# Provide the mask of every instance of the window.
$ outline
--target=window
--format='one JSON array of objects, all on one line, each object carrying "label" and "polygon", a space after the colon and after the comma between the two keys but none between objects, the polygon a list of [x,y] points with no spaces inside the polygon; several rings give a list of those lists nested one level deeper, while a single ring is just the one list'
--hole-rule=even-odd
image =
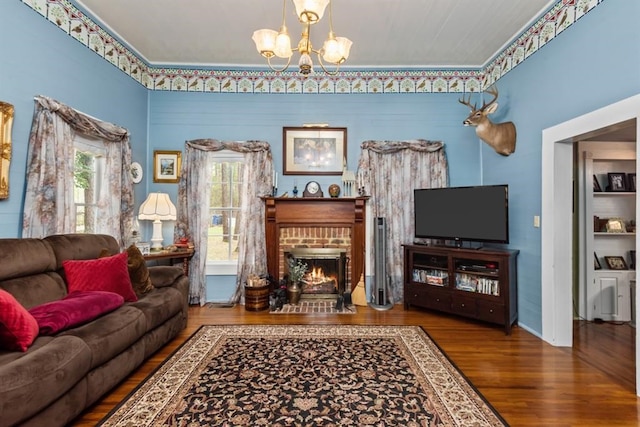
[{"label": "window", "polygon": [[93,140],[80,136],[76,136],[74,143],[74,200],[76,216],[75,229],[77,233],[98,233],[102,232],[97,228],[97,220],[99,213],[99,206],[98,202],[100,193],[102,189],[102,177],[104,176],[105,160],[105,151],[104,144],[97,140]]},{"label": "window", "polygon": [[209,207],[209,221],[207,254],[208,274],[235,274],[238,257],[239,226],[241,211],[241,197],[244,161],[243,157],[234,152],[217,154],[212,166],[211,182],[211,191]]}]

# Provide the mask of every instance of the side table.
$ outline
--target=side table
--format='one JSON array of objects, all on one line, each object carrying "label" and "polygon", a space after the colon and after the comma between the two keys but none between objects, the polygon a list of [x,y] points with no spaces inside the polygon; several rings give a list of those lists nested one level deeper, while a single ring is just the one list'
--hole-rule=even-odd
[{"label": "side table", "polygon": [[182,266],[184,271],[184,274],[188,276],[189,272],[189,262],[195,253],[195,249],[181,249],[173,251],[164,251],[152,252],[147,255],[143,255],[143,257],[147,262],[152,261],[157,261],[166,260],[170,262],[168,263],[174,264],[173,260],[178,260],[182,262]]}]

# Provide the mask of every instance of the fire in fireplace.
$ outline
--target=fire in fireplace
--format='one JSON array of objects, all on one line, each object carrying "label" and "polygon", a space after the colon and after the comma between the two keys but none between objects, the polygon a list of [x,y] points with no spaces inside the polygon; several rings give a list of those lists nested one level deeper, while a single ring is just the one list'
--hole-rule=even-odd
[{"label": "fire in fireplace", "polygon": [[346,250],[337,248],[303,248],[295,247],[284,253],[285,257],[294,257],[307,265],[307,271],[303,277],[302,282],[302,298],[319,298],[335,299],[344,294],[346,283],[346,271],[347,263]]}]

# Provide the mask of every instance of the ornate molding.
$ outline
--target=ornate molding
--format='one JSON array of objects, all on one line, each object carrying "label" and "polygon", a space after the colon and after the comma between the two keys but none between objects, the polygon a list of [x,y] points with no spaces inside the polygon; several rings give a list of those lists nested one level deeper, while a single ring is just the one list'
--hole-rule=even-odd
[{"label": "ornate molding", "polygon": [[162,68],[149,66],[128,47],[121,43],[76,7],[68,0],[20,0],[25,4],[92,51],[150,90],[188,92],[233,93],[321,94],[455,93],[478,92],[494,83],[560,34],[583,16],[605,0],[560,0],[482,69],[442,70],[378,70],[344,71],[335,76],[314,75],[304,78],[295,72],[280,73],[261,70],[237,70]]}]

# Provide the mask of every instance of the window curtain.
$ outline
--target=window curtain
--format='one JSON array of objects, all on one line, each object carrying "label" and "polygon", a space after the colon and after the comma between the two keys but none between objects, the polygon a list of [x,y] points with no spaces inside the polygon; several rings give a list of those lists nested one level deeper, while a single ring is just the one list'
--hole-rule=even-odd
[{"label": "window curtain", "polygon": [[27,184],[26,188],[22,237],[43,237],[48,235],[75,232],[76,209],[74,203],[74,138],[79,134],[102,141],[106,148],[106,176],[102,177],[107,191],[102,191],[98,203],[99,215],[96,229],[101,233],[107,234],[115,237],[123,248],[127,240],[132,226],[134,202],[132,177],[130,173],[131,157],[131,150],[128,131],[116,125],[96,119],[50,98],[42,96],[36,96],[28,150],[26,177]]},{"label": "window curtain", "polygon": [[[411,140],[409,141],[366,141],[361,144],[361,154],[357,174],[358,188],[363,188],[365,193],[370,196],[369,205],[373,217],[382,217],[386,218],[387,250],[385,256],[389,288],[387,294],[390,303],[402,302],[403,296],[403,253],[402,244],[412,243],[414,237],[413,190],[419,188],[438,188],[448,186],[448,168],[444,144],[437,141]],[[370,265],[374,263],[373,250],[368,252]],[[373,237],[367,246],[373,248]]]},{"label": "window curtain", "polygon": [[271,192],[273,163],[270,146],[267,142],[257,141],[221,141],[210,139],[199,139],[186,142],[178,193],[177,221],[175,231],[175,238],[190,237],[196,250],[191,262],[190,275],[190,304],[204,305],[206,297],[206,276],[207,240],[209,221],[209,207],[213,158],[216,151],[229,150],[243,154],[244,158],[242,198],[240,203],[241,211],[239,227],[241,231],[238,244],[239,251],[236,290],[230,301],[236,304],[242,298],[245,281],[250,274],[263,274],[266,270],[266,246],[264,224],[264,204],[260,197],[267,195]]}]

